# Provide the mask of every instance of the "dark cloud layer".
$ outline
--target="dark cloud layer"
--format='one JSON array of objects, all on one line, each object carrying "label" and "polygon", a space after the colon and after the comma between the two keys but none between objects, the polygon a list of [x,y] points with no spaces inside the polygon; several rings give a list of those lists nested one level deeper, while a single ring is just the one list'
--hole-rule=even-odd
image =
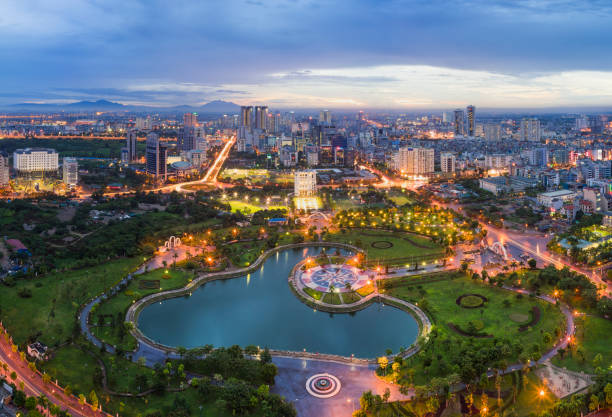
[{"label": "dark cloud layer", "polygon": [[[208,85],[220,95],[225,88],[215,86],[236,84],[249,85],[269,80],[269,74],[283,73],[285,78],[307,77],[307,68],[342,68],[384,65],[426,65],[514,74],[576,70],[611,70],[612,56],[610,52],[612,5],[605,0],[463,0],[335,0],[206,0],[91,0],[76,3],[68,0],[8,0],[0,22],[0,56],[4,57],[0,70],[5,100],[8,94],[29,99],[59,96],[102,97],[139,101],[172,100],[188,102],[201,101],[208,96],[203,92],[167,92],[127,89],[130,85],[163,82]],[[393,77],[366,79],[348,77],[341,81],[359,83],[392,81]]]}]

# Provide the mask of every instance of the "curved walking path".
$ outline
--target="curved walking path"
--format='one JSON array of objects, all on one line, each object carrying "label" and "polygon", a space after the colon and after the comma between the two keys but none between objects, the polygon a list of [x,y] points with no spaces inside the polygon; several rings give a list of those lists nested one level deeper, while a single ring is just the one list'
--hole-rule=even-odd
[{"label": "curved walking path", "polygon": [[[301,352],[270,351],[273,355],[273,362],[278,366],[278,374],[272,390],[295,404],[299,417],[325,417],[350,415],[353,409],[358,408],[359,398],[363,392],[369,390],[381,394],[388,387],[391,392],[390,401],[410,398],[399,392],[399,386],[387,383],[377,378],[374,371],[378,366],[370,361]],[[350,245],[327,242],[314,242],[301,244],[287,245],[271,249],[263,254],[249,267],[228,271],[204,274],[200,276],[183,288],[150,295],[139,300],[130,307],[126,316],[126,320],[136,324],[138,313],[142,308],[161,299],[177,297],[189,293],[199,286],[212,280],[234,278],[250,272],[258,268],[271,255],[280,250],[317,246],[322,247],[333,247],[355,251],[361,250]],[[327,399],[320,399],[310,396],[305,389],[305,382],[312,374],[322,372],[333,374],[341,380],[343,388],[337,396]],[[421,335],[427,336],[431,330],[431,321],[419,308],[405,301],[384,294],[372,293],[348,307],[361,309],[377,300],[407,310],[420,320]],[[148,365],[165,361],[168,357],[179,358],[173,349],[151,341],[143,335],[134,327],[132,334],[138,339],[138,347],[132,354],[132,361],[144,356]],[[120,286],[135,277],[131,274],[106,293],[88,302],[79,314],[82,333],[97,347],[105,346],[109,352],[114,353],[115,349],[94,336],[89,329],[88,320],[92,307],[120,291]],[[566,331],[564,336],[536,362],[532,362],[527,366],[536,366],[549,360],[557,354],[560,349],[566,347],[575,330],[572,312],[564,305],[560,303],[560,308],[566,319]],[[520,363],[509,366],[503,373],[511,373],[526,366]],[[321,308],[335,308],[339,312],[338,306],[312,300]],[[555,299],[545,295],[535,296],[549,303],[556,303]],[[529,291],[508,287],[503,288],[507,290],[528,295]],[[414,354],[419,349],[415,343],[404,355]],[[494,376],[493,371],[489,371],[489,376]]]}]

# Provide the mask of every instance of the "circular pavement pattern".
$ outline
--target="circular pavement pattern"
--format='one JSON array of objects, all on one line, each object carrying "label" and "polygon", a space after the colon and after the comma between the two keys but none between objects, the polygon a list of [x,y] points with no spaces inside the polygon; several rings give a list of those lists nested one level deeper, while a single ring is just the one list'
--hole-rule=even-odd
[{"label": "circular pavement pattern", "polygon": [[371,243],[371,247],[378,249],[388,249],[393,247],[394,246],[392,242],[383,240],[379,240],[381,241],[374,241]]},{"label": "circular pavement pattern", "polygon": [[341,388],[341,384],[338,378],[329,374],[326,373],[322,374],[317,374],[310,377],[306,382],[306,389],[310,395],[319,398],[329,398],[335,396],[339,392]]},{"label": "circular pavement pattern", "polygon": [[300,279],[303,285],[322,292],[329,292],[331,286],[335,287],[335,291],[346,292],[346,284],[350,284],[352,290],[356,290],[366,285],[369,278],[367,274],[361,272],[358,268],[347,265],[337,265],[333,264],[331,265],[317,266],[301,272]]}]

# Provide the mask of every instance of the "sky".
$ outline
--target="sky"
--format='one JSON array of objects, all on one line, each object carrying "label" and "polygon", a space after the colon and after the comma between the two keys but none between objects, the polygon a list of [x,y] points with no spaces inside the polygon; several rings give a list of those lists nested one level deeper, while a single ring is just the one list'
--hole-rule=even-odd
[{"label": "sky", "polygon": [[387,109],[452,108],[473,104],[485,108],[612,107],[612,2],[603,0],[171,0],[2,0],[0,10],[0,104],[29,102],[52,103],[105,99],[128,104],[160,106],[196,105],[219,99],[242,104],[267,104],[274,108],[334,108]]}]

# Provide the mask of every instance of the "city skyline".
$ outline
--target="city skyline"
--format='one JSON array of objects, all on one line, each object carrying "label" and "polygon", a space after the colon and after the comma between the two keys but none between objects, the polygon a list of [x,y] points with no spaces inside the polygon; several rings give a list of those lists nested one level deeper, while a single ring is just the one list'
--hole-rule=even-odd
[{"label": "city skyline", "polygon": [[276,108],[417,109],[462,107],[473,102],[480,108],[531,108],[590,107],[607,108],[612,106],[612,75],[606,42],[611,8],[597,1],[485,2],[477,0],[455,5],[440,0],[424,6],[413,1],[357,2],[337,1],[329,4],[307,1],[182,2],[169,10],[160,2],[87,2],[76,4],[61,0],[50,5],[40,1],[8,2],[0,26],[0,50],[7,58],[0,72],[7,85],[0,96],[0,105],[19,103],[66,103],[80,100],[107,99],[125,104],[154,106],[195,105],[219,99],[245,104],[266,104]]}]

